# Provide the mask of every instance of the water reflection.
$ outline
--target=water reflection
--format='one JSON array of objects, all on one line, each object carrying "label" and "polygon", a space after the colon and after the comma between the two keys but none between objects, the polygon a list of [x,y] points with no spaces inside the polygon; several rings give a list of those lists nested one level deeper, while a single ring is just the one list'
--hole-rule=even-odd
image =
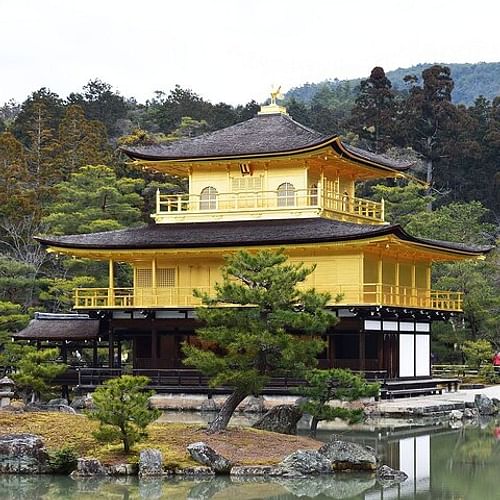
[{"label": "water reflection", "polygon": [[371,474],[358,475],[344,474],[307,479],[261,478],[204,478],[192,479],[168,478],[137,481],[137,478],[112,478],[73,480],[67,477],[47,476],[0,476],[0,498],[9,500],[110,499],[130,500],[134,499],[247,500],[261,499],[284,500],[301,498],[378,500],[397,499],[474,499],[486,500],[498,498],[498,472],[500,464],[500,431],[494,421],[480,426],[454,429],[444,426],[378,429],[374,432],[358,430],[347,433],[349,438],[375,447],[383,462],[408,474],[408,480],[400,485],[383,488]]}]

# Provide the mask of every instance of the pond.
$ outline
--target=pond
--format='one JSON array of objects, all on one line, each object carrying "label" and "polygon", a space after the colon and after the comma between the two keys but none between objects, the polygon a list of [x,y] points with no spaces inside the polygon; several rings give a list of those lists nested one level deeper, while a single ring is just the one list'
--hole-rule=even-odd
[{"label": "pond", "polygon": [[[51,476],[0,476],[0,498],[16,500],[61,499],[83,500],[90,499],[144,499],[195,500],[210,499],[217,500],[298,499],[352,499],[375,500],[400,499],[447,499],[486,500],[500,498],[498,493],[500,462],[500,428],[494,420],[477,426],[455,429],[443,425],[407,424],[362,426],[342,433],[343,437],[375,447],[383,462],[408,474],[408,480],[398,486],[382,489],[373,476],[344,473],[334,476],[299,479],[214,478],[206,479],[153,479],[140,481],[135,478],[73,480],[69,477]],[[332,430],[323,430],[318,437],[324,440],[331,434]]]}]

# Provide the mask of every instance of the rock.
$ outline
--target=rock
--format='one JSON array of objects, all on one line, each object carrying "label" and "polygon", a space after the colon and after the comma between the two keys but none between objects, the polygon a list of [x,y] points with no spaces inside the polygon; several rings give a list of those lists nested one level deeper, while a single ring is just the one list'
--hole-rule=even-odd
[{"label": "rock", "polygon": [[[162,478],[156,477],[150,477],[142,479],[138,483],[138,494],[137,498],[143,499],[154,500],[160,500],[165,499],[164,489],[164,482]],[[102,498],[102,494],[98,497]]]},{"label": "rock", "polygon": [[255,413],[262,413],[264,410],[264,400],[262,396],[257,397],[253,396],[249,396],[238,406],[237,410],[242,412]]},{"label": "rock", "polygon": [[90,457],[85,457],[83,458],[79,458],[77,462],[77,469],[71,473],[71,477],[76,478],[82,477],[103,476],[107,475],[106,468],[102,465],[100,461],[94,458]]},{"label": "rock", "polygon": [[460,410],[452,410],[449,415],[450,420],[462,420],[462,419],[464,415]]},{"label": "rock", "polygon": [[497,398],[491,398],[491,399],[493,403],[496,407],[500,407],[500,400]]},{"label": "rock", "polygon": [[283,471],[280,467],[272,466],[260,466],[236,466],[232,467],[230,472],[231,476],[277,476],[282,475]]},{"label": "rock", "polygon": [[173,473],[177,475],[194,476],[215,476],[215,471],[211,467],[203,466],[188,467],[180,469],[175,469]]},{"label": "rock", "polygon": [[229,473],[233,464],[227,459],[218,453],[204,442],[197,442],[188,445],[187,450],[191,456],[196,462],[209,467],[219,474]]},{"label": "rock", "polygon": [[215,412],[218,410],[214,399],[212,398],[208,398],[202,402],[200,406],[200,411],[205,412]]},{"label": "rock", "polygon": [[37,474],[50,472],[50,468],[48,464],[48,454],[41,437],[33,434],[6,434],[0,436],[0,473]]},{"label": "rock", "polygon": [[332,464],[330,460],[316,451],[305,450],[299,450],[287,456],[279,465],[283,476],[295,476],[330,473],[332,472]]},{"label": "rock", "polygon": [[480,415],[492,415],[496,414],[498,410],[491,399],[485,395],[481,394],[476,394],[474,400],[474,404],[478,411]]},{"label": "rock", "polygon": [[349,474],[347,478],[343,475],[335,476],[331,475],[316,476],[312,481],[310,477],[275,479],[277,483],[293,494],[295,498],[347,499],[357,498],[361,498],[362,493],[376,485],[376,479],[370,475],[364,473],[359,477]]},{"label": "rock", "polygon": [[377,467],[377,458],[372,448],[363,446],[359,444],[340,440],[335,435],[317,451],[332,462],[333,469],[338,470],[375,470]]},{"label": "rock", "polygon": [[148,448],[148,449],[141,450],[139,458],[138,467],[138,471],[139,477],[146,477],[159,476],[163,475],[163,459],[161,451],[157,449]]},{"label": "rock", "polygon": [[137,475],[138,471],[138,464],[130,463],[121,463],[119,464],[111,465],[106,468],[108,474],[114,476],[130,476]]},{"label": "rock", "polygon": [[79,410],[88,409],[93,409],[93,401],[91,397],[89,396],[80,396],[82,397],[77,397],[73,399],[70,405],[73,409]]},{"label": "rock", "polygon": [[409,477],[405,472],[393,469],[386,465],[382,465],[377,471],[377,479],[380,484],[385,487],[389,487],[400,483],[405,481]]},{"label": "rock", "polygon": [[75,409],[69,406],[61,404],[53,404],[51,405],[38,402],[30,403],[24,407],[24,411],[31,412],[48,412],[46,411],[52,412],[57,411],[65,413],[76,414]]},{"label": "rock", "polygon": [[463,417],[466,419],[473,419],[478,417],[479,413],[477,409],[475,408],[465,408],[463,413]]},{"label": "rock", "polygon": [[56,399],[52,399],[46,404],[49,406],[54,406],[58,407],[59,406],[68,406],[69,404],[67,399],[65,398],[54,398]]},{"label": "rock", "polygon": [[298,407],[293,405],[278,405],[263,415],[253,426],[253,428],[274,432],[293,435],[297,434],[297,424],[303,414],[302,410]]}]

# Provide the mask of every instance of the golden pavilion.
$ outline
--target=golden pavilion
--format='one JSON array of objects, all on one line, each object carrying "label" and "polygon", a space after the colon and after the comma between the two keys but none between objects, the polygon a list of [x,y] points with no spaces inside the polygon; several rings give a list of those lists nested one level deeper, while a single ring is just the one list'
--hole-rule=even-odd
[{"label": "golden pavilion", "polygon": [[[274,100],[253,118],[218,131],[169,143],[124,149],[125,153],[140,167],[188,179],[189,192],[169,196],[158,191],[151,225],[102,233],[36,238],[52,252],[108,262],[109,280],[107,288],[79,288],[75,290],[75,310],[79,313],[72,318],[40,317],[16,337],[74,345],[89,341],[94,347],[93,368],[97,370],[97,346],[106,345],[109,350],[107,369],[118,371],[122,368],[122,344],[127,342],[133,371],[149,373],[166,390],[200,390],[204,380],[192,370],[183,370],[181,343],[196,342],[196,308],[200,303],[193,295],[193,288],[209,291],[220,279],[224,256],[240,249],[285,249],[290,261],[317,265],[304,285],[342,298],[330,305],[341,321],[324,336],[327,345],[318,362],[321,367],[346,367],[388,380],[430,379],[430,353],[432,322],[461,312],[463,298],[459,292],[431,289],[432,263],[437,262],[481,258],[486,248],[413,237],[399,226],[385,223],[384,203],[356,197],[357,182],[405,176],[409,165],[344,144],[338,135],[326,136],[296,122]],[[133,285],[124,287],[117,280],[117,268],[125,263],[133,267]],[[70,322],[68,326],[53,328],[58,321]],[[79,380],[79,384],[91,386],[91,382]]]}]

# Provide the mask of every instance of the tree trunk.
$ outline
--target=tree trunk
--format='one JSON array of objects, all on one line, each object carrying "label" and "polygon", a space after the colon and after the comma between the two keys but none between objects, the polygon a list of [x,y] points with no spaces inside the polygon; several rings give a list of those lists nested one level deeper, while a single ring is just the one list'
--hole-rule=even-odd
[{"label": "tree trunk", "polygon": [[[430,157],[426,161],[426,180],[427,186],[426,195],[428,196],[432,196],[432,188],[434,176],[434,168],[433,161]],[[426,211],[428,212],[432,212],[432,201],[433,200],[429,201],[426,207]]]},{"label": "tree trunk", "polygon": [[237,407],[245,398],[248,394],[246,392],[235,390],[226,400],[222,406],[214,420],[209,424],[208,429],[208,433],[214,433],[222,431],[226,429],[229,422],[233,414]]},{"label": "tree trunk", "polygon": [[319,421],[319,420],[317,417],[313,416],[311,421],[310,432],[310,437],[312,438],[316,438],[317,428]]}]

